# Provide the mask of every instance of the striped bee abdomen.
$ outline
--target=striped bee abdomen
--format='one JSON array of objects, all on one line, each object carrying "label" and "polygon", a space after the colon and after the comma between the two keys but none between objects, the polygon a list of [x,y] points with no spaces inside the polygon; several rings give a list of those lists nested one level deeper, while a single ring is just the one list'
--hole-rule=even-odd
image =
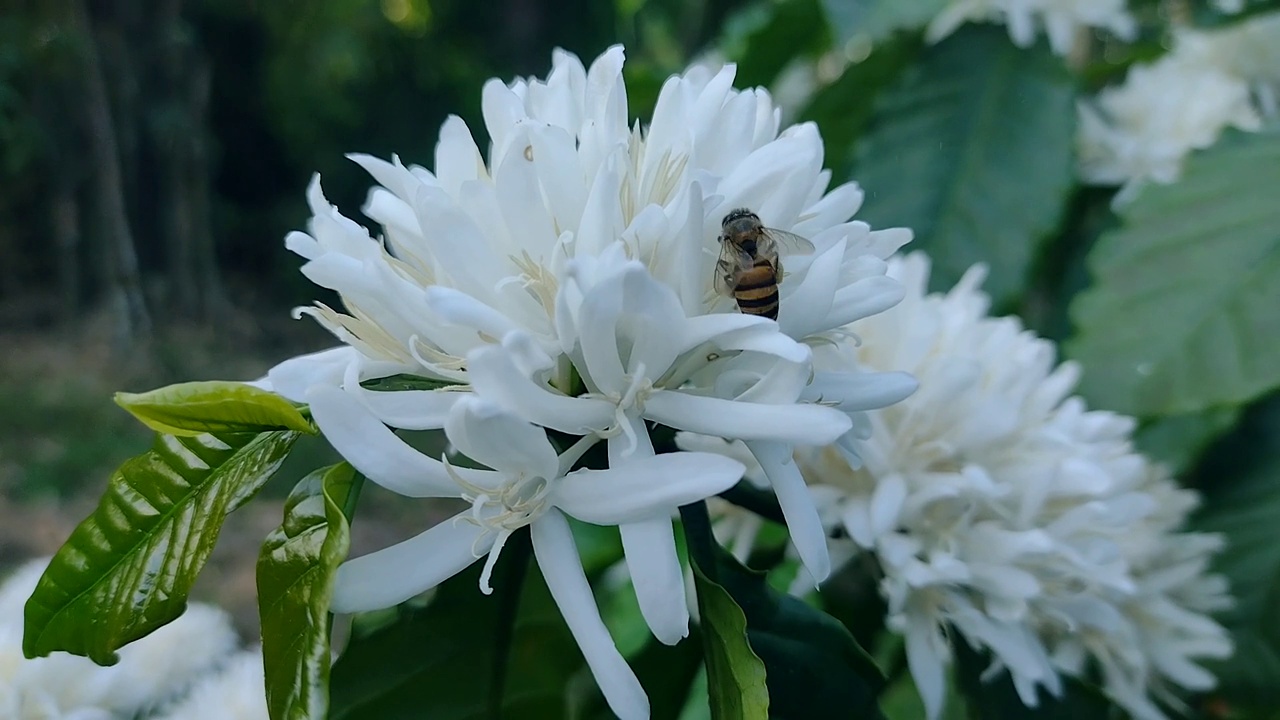
[{"label": "striped bee abdomen", "polygon": [[745,314],[761,316],[776,320],[779,306],[778,281],[776,270],[769,261],[762,258],[757,260],[755,265],[741,274],[734,289],[734,296],[740,310]]}]

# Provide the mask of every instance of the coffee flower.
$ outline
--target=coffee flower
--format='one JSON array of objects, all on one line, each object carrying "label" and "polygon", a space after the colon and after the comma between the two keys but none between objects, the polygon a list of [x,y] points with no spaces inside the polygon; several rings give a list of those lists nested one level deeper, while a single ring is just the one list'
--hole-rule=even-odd
[{"label": "coffee flower", "polygon": [[1119,37],[1129,39],[1136,34],[1136,24],[1127,10],[1125,0],[952,0],[927,27],[926,35],[930,42],[936,42],[949,35],[966,22],[996,21],[1006,23],[1011,40],[1020,47],[1029,47],[1035,42],[1039,28],[1043,27],[1053,51],[1060,55],[1068,55],[1076,43],[1079,30],[1086,28],[1097,28],[1106,30]]},{"label": "coffee flower", "polygon": [[839,529],[849,550],[872,554],[882,572],[881,590],[888,602],[888,627],[904,636],[908,662],[930,718],[941,714],[947,667],[956,638],[991,651],[997,668],[1007,668],[1025,705],[1036,705],[1038,687],[1059,694],[1062,675],[1082,676],[1091,660],[1101,672],[1102,689],[1136,718],[1163,718],[1152,698],[1167,696],[1174,687],[1207,690],[1214,678],[1196,662],[1229,654],[1232,645],[1225,631],[1206,615],[1228,603],[1223,580],[1205,574],[1209,557],[1220,545],[1216,537],[1177,532],[1197,499],[1131,448],[1132,418],[1086,409],[1081,399],[1069,396],[1079,372],[1071,363],[1054,366],[1054,345],[1024,330],[1015,318],[988,318],[989,298],[978,290],[981,270],[971,270],[947,295],[926,295],[928,263],[917,253],[896,263],[892,272],[908,287],[906,299],[891,311],[853,325],[863,344],[830,348],[816,363],[855,363],[870,368],[907,368],[919,378],[920,390],[901,404],[872,413],[872,436],[861,444],[861,467],[855,467],[837,447],[801,451],[796,457],[834,529]]}]

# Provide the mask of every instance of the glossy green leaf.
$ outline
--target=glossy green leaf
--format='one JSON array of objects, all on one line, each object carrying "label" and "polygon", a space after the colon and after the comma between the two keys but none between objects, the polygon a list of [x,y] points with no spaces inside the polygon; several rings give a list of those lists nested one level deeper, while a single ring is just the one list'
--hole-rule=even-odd
[{"label": "glossy green leaf", "polygon": [[933,260],[932,287],[948,290],[973,263],[984,262],[991,268],[985,287],[998,304],[1022,294],[1043,240],[1055,230],[1073,186],[1074,88],[1060,60],[1043,48],[1020,49],[1010,44],[1002,27],[970,24],[937,45],[929,47],[895,86],[880,95],[871,129],[859,140],[853,175],[868,194],[858,217],[875,227],[908,226],[916,232],[911,248],[927,250]]},{"label": "glossy green leaf", "polygon": [[[765,665],[769,717],[800,718],[822,717],[835,707],[853,717],[873,719],[882,717],[875,698],[885,680],[873,661],[839,621],[807,603],[770,587],[764,574],[745,568],[713,540],[703,504],[680,508],[694,569],[728,594],[721,598],[713,589],[708,596],[718,605],[713,609],[733,615],[720,605],[726,596],[744,614],[749,648]],[[717,694],[735,692],[738,688],[725,688],[709,663],[709,682],[714,715]]]},{"label": "glossy green leaf", "polygon": [[43,656],[58,650],[89,657],[103,666],[117,662],[116,650],[181,616],[191,587],[215,545],[224,517],[250,499],[278,468],[299,435],[293,432],[276,431],[263,433],[237,433],[184,437],[159,435],[151,451],[127,461],[112,476],[96,510],[78,526],[55,555],[26,605],[23,650],[27,657]]},{"label": "glossy green leaf", "polygon": [[[528,553],[513,552],[521,534],[508,541],[494,572],[492,596],[482,594],[477,585],[482,563],[478,563],[437,587],[426,607],[401,606],[395,620],[354,638],[332,669],[330,720],[419,720],[429,707],[431,720],[477,720],[497,717],[564,718],[569,681],[583,665],[582,656],[536,568],[529,572],[517,596],[508,579],[517,574],[514,563],[528,563]],[[503,602],[518,599],[518,613],[512,619]],[[504,627],[514,618],[514,628]]]},{"label": "glossy green leaf", "polygon": [[842,45],[851,42],[876,42],[896,30],[921,28],[928,24],[947,5],[947,0],[823,0],[822,4],[829,22],[835,31],[837,42]]},{"label": "glossy green leaf", "polygon": [[349,519],[343,512],[356,489],[356,476],[350,465],[343,463],[315,471],[299,482],[285,502],[283,523],[264,542],[257,566],[257,583],[268,709],[272,720],[303,720],[326,717],[330,668],[329,607],[336,568],[346,558],[349,547]]},{"label": "glossy green leaf", "polygon": [[439,390],[460,385],[460,383],[406,374],[398,374],[386,377],[361,381],[361,387],[374,391],[389,392],[412,391],[426,391]]},{"label": "glossy green leaf", "polygon": [[1079,333],[1067,349],[1084,367],[1081,391],[1101,407],[1144,417],[1198,412],[1213,407],[1244,403],[1280,386],[1280,200],[1280,129],[1253,134],[1229,132],[1213,147],[1190,157],[1178,183],[1146,186],[1132,203],[1120,209],[1123,226],[1102,236],[1087,260],[1095,285],[1077,298],[1070,311]]},{"label": "glossy green leaf", "polygon": [[1006,669],[989,678],[984,678],[984,674],[991,664],[990,654],[976,652],[961,637],[956,637],[953,646],[955,653],[955,673],[959,691],[963,695],[972,716],[986,720],[1078,720],[1083,717],[1092,720],[1106,720],[1119,714],[1115,707],[1096,687],[1068,677],[1063,677],[1063,693],[1058,698],[1040,689],[1035,707],[1027,707],[1020,698]]},{"label": "glossy green leaf", "polygon": [[1192,522],[1192,530],[1223,534],[1227,546],[1214,558],[1213,570],[1227,577],[1236,604],[1219,615],[1219,620],[1231,631],[1237,646],[1233,657],[1210,666],[1219,679],[1219,691],[1236,702],[1262,707],[1280,707],[1280,613],[1280,424],[1280,396],[1274,396],[1250,411],[1231,435],[1211,451],[1197,471],[1204,494],[1204,505]]},{"label": "glossy green leaf", "polygon": [[747,637],[747,624],[745,615],[725,589],[707,578],[695,564],[694,575],[700,616],[703,629],[705,658],[711,715],[714,720],[743,720],[753,718],[764,719],[769,717],[769,694],[764,663],[752,650]]},{"label": "glossy green leaf", "polygon": [[291,402],[278,395],[243,383],[215,381],[203,381],[174,384],[144,393],[115,393],[115,402],[153,430],[161,433],[184,436],[195,436],[203,433],[256,432],[279,429],[315,434],[316,429]]},{"label": "glossy green leaf", "polygon": [[789,0],[785,2],[771,2],[752,5],[730,18],[726,23],[718,46],[720,51],[737,65],[735,85],[739,87],[771,84],[789,63],[807,56],[815,58],[830,47],[830,33],[817,0]]}]

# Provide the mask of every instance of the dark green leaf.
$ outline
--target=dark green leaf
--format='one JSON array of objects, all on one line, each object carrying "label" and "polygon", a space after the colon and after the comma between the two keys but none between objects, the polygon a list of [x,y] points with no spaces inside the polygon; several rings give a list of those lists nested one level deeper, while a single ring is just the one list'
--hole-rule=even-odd
[{"label": "dark green leaf", "polygon": [[1189,157],[1181,180],[1173,184],[1147,186],[1133,202],[1120,210],[1124,226],[1101,237],[1087,261],[1095,285],[1076,299],[1070,312],[1080,331],[1067,350],[1084,365],[1082,392],[1099,406],[1143,417],[1199,412],[1212,407],[1244,403],[1280,385],[1280,203],[1276,199],[1280,178],[1280,129],[1253,134],[1230,132],[1212,148]]},{"label": "dark green leaf", "polygon": [[[706,687],[696,688],[696,682],[703,667],[703,655],[701,638],[696,628],[691,630],[690,636],[673,646],[664,645],[651,637],[639,652],[628,656],[628,662],[648,696],[651,718],[677,718],[692,693],[701,692],[702,705],[706,705]],[[617,717],[608,709],[602,694],[595,686],[588,670],[584,667],[577,679],[590,686],[591,690],[571,716],[577,719],[612,720]]]},{"label": "dark green leaf", "polygon": [[113,474],[96,510],[77,527],[54,557],[26,605],[23,649],[27,657],[43,656],[58,650],[89,657],[103,666],[117,662],[116,650],[177,618],[184,611],[189,590],[215,545],[224,517],[252,497],[278,468],[299,435],[291,431],[185,436],[159,435],[152,450],[125,463]]},{"label": "dark green leaf", "polygon": [[328,702],[328,685],[331,662],[329,638],[329,607],[336,568],[346,557],[349,547],[349,520],[343,510],[356,489],[356,476],[350,465],[343,463],[315,471],[299,482],[285,502],[283,523],[264,542],[256,570],[268,707],[272,720],[305,720],[326,717]]},{"label": "dark green leaf", "polygon": [[1177,474],[1192,465],[1212,442],[1235,424],[1239,417],[1239,410],[1235,408],[1215,408],[1198,413],[1160,418],[1146,424],[1135,434],[1135,442],[1139,450],[1150,457],[1167,465]]},{"label": "dark green leaf", "polygon": [[726,57],[737,63],[736,86],[743,87],[771,84],[789,63],[805,56],[816,56],[830,47],[830,34],[817,0],[786,0],[751,6],[727,22],[719,47]]},{"label": "dark green leaf", "polygon": [[430,391],[459,386],[457,382],[429,378],[406,374],[399,374],[391,376],[362,381],[360,386],[371,391],[390,392],[413,391]]},{"label": "dark green leaf", "polygon": [[[798,599],[770,588],[765,575],[744,567],[712,539],[703,504],[680,509],[695,570],[724,591],[745,617],[750,648],[765,665],[770,718],[820,718],[836,707],[854,718],[882,718],[875,699],[885,680],[876,665],[839,621]],[[709,674],[711,698],[726,690],[718,685],[717,675]]]},{"label": "dark green leaf", "polygon": [[1193,530],[1222,533],[1227,547],[1214,558],[1213,569],[1227,577],[1236,604],[1217,618],[1231,631],[1236,643],[1235,656],[1210,666],[1220,680],[1219,692],[1237,702],[1272,708],[1280,706],[1280,640],[1274,629],[1280,626],[1280,438],[1280,397],[1275,396],[1249,411],[1236,430],[1208,454],[1198,471],[1206,503],[1191,523]]},{"label": "dark green leaf", "polygon": [[511,563],[528,563],[528,555],[511,552],[519,534],[509,541],[494,572],[494,594],[485,596],[478,589],[480,562],[439,586],[425,608],[400,607],[397,619],[354,638],[332,669],[330,720],[419,720],[428,710],[431,720],[491,719],[496,707],[504,717],[564,717],[568,682],[583,665],[582,657],[539,573],[529,573],[518,596],[520,605],[513,632],[505,633],[503,596],[515,590],[502,580],[512,572]]},{"label": "dark green leaf", "polygon": [[866,202],[858,217],[876,227],[907,226],[916,232],[912,247],[927,250],[933,259],[933,287],[949,289],[972,264],[983,261],[991,270],[985,287],[999,305],[1022,293],[1040,244],[1056,227],[1073,185],[1074,93],[1072,81],[1058,59],[1042,48],[1023,50],[1010,45],[1001,27],[969,25],[936,46],[930,47],[895,87],[880,95],[871,130],[859,141],[853,176],[867,191]]},{"label": "dark green leaf", "polygon": [[1061,697],[1055,697],[1043,690],[1039,691],[1036,707],[1030,708],[1023,704],[1006,669],[992,678],[983,681],[982,676],[990,665],[990,654],[976,652],[962,638],[953,643],[955,651],[955,672],[959,689],[965,698],[973,717],[983,720],[1076,720],[1083,718],[1094,720],[1105,720],[1113,715],[1113,706],[1097,688],[1068,677],[1063,677],[1064,690]]},{"label": "dark green leaf", "polygon": [[708,676],[708,687],[711,715],[716,720],[763,719],[769,717],[769,692],[766,682],[766,671],[764,663],[753,651],[748,641],[746,616],[721,585],[707,579],[695,564],[693,568],[700,616],[703,629],[705,660]]},{"label": "dark green leaf", "polygon": [[801,120],[815,122],[821,131],[828,164],[836,178],[847,178],[856,140],[861,137],[871,120],[877,95],[898,78],[911,61],[915,59],[921,47],[919,36],[904,35],[878,46],[872,54],[861,62],[850,64],[836,80],[816,92],[800,115]]},{"label": "dark green leaf", "polygon": [[278,395],[243,383],[214,381],[201,381],[175,384],[143,393],[116,393],[115,402],[153,430],[165,434],[192,436],[205,433],[256,432],[271,430],[290,430],[315,435],[316,430],[291,402]]},{"label": "dark green leaf", "polygon": [[828,20],[835,32],[837,43],[843,46],[851,41],[870,42],[877,41],[896,30],[920,28],[928,24],[946,5],[948,0],[822,0]]}]

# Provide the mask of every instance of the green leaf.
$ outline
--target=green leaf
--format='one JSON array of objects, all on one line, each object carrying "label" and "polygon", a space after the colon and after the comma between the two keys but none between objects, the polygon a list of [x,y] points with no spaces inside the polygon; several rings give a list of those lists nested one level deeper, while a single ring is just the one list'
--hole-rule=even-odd
[{"label": "green leaf", "polygon": [[1153,459],[1166,464],[1177,474],[1192,466],[1210,444],[1234,425],[1241,415],[1237,408],[1213,408],[1203,412],[1159,418],[1143,425],[1135,435],[1134,441],[1139,450]]},{"label": "green leaf", "polygon": [[705,660],[707,668],[711,717],[717,720],[733,720],[755,718],[764,719],[769,717],[769,693],[766,683],[766,671],[764,663],[752,650],[747,637],[747,620],[741,609],[721,586],[707,579],[695,563],[693,568],[700,616],[703,629]]},{"label": "green leaf", "polygon": [[872,42],[877,41],[897,30],[919,28],[928,24],[947,5],[947,0],[821,0],[828,20],[834,30],[838,44],[843,46],[850,42]]},{"label": "green leaf", "polygon": [[399,374],[386,377],[362,381],[360,386],[371,391],[390,392],[413,391],[429,391],[440,390],[452,387],[457,387],[461,383],[406,374]]},{"label": "green leaf", "polygon": [[1204,505],[1190,525],[1195,531],[1221,533],[1226,539],[1226,548],[1214,557],[1213,570],[1227,577],[1236,604],[1217,617],[1232,633],[1237,650],[1231,658],[1209,665],[1219,679],[1219,692],[1237,702],[1272,708],[1280,706],[1280,640],[1274,628],[1280,627],[1280,437],[1280,396],[1274,396],[1248,412],[1235,432],[1209,452],[1196,474],[1203,478]]},{"label": "green leaf", "polygon": [[1216,406],[1241,404],[1280,386],[1280,200],[1280,129],[1253,134],[1229,132],[1213,147],[1188,158],[1181,180],[1171,185],[1148,185],[1132,203],[1120,210],[1123,227],[1103,235],[1087,260],[1095,285],[1076,299],[1070,311],[1079,333],[1067,350],[1085,366],[1080,390],[1101,407],[1139,416],[1157,416],[1198,412]]},{"label": "green leaf", "polygon": [[494,594],[483,595],[477,585],[482,563],[478,563],[437,587],[429,603],[420,609],[401,605],[396,619],[353,639],[332,669],[330,720],[419,720],[429,708],[431,720],[477,720],[496,716],[564,718],[568,683],[583,664],[582,656],[539,573],[529,573],[518,595],[519,611],[509,634],[503,626],[510,621],[503,602],[516,591],[506,579],[513,573],[513,563],[528,563],[528,555],[512,551],[520,532],[510,539],[494,571]]},{"label": "green leaf", "polygon": [[814,121],[821,131],[828,164],[836,178],[847,177],[856,141],[865,131],[873,116],[874,100],[883,90],[894,82],[917,56],[922,44],[920,37],[912,36],[897,37],[877,47],[872,54],[860,62],[850,64],[835,81],[818,90],[800,114],[801,121]]},{"label": "green leaf", "polygon": [[1007,669],[1002,670],[993,678],[983,679],[983,675],[991,663],[990,652],[977,652],[959,637],[953,644],[955,652],[955,671],[960,692],[965,698],[972,716],[984,720],[1077,720],[1081,718],[1104,720],[1112,716],[1114,707],[1098,688],[1069,677],[1063,677],[1063,694],[1058,698],[1039,688],[1036,707],[1027,707],[1020,698]]},{"label": "green leaf", "polygon": [[192,585],[214,547],[225,516],[248,501],[276,471],[299,435],[285,430],[262,433],[234,433],[185,437],[159,435],[152,450],[125,462],[111,477],[96,510],[76,528],[53,558],[25,607],[24,654],[30,658],[60,650],[87,657],[104,666],[117,662],[116,650],[181,616]]},{"label": "green leaf", "polygon": [[150,428],[160,433],[184,436],[193,436],[205,433],[256,432],[271,430],[290,430],[315,435],[316,430],[291,402],[278,395],[243,383],[215,381],[201,381],[175,384],[143,393],[116,393],[114,401]]},{"label": "green leaf", "polygon": [[853,176],[868,193],[858,217],[876,227],[907,226],[916,232],[911,248],[928,250],[933,261],[932,285],[939,289],[949,289],[973,263],[984,262],[991,268],[986,287],[997,304],[1005,303],[1025,290],[1031,265],[1044,239],[1056,228],[1073,184],[1074,91],[1071,79],[1059,60],[1042,47],[1025,51],[1011,45],[1001,27],[970,24],[941,43],[927,49],[896,86],[880,95],[871,130],[859,141]]},{"label": "green leaf", "polygon": [[343,509],[358,490],[355,473],[349,464],[342,463],[314,471],[297,484],[285,503],[283,524],[266,538],[258,560],[257,581],[268,707],[272,720],[303,720],[326,717],[330,667],[329,608],[336,568],[346,558],[349,547],[349,520]]},{"label": "green leaf", "polygon": [[[875,699],[884,682],[883,674],[840,622],[815,607],[770,587],[764,574],[745,568],[712,539],[704,503],[680,508],[694,569],[720,588],[745,616],[749,648],[765,664],[769,716],[776,718],[801,718],[824,717],[833,707],[857,718],[882,718]],[[708,664],[711,697],[740,690],[733,687],[725,688]],[[710,597],[717,604],[713,609],[733,615],[719,606],[724,599],[712,589]]]},{"label": "green leaf", "polygon": [[788,0],[752,5],[728,20],[718,46],[725,56],[737,64],[735,86],[746,87],[771,84],[788,64],[803,56],[816,57],[830,47],[830,34],[817,0]]}]

